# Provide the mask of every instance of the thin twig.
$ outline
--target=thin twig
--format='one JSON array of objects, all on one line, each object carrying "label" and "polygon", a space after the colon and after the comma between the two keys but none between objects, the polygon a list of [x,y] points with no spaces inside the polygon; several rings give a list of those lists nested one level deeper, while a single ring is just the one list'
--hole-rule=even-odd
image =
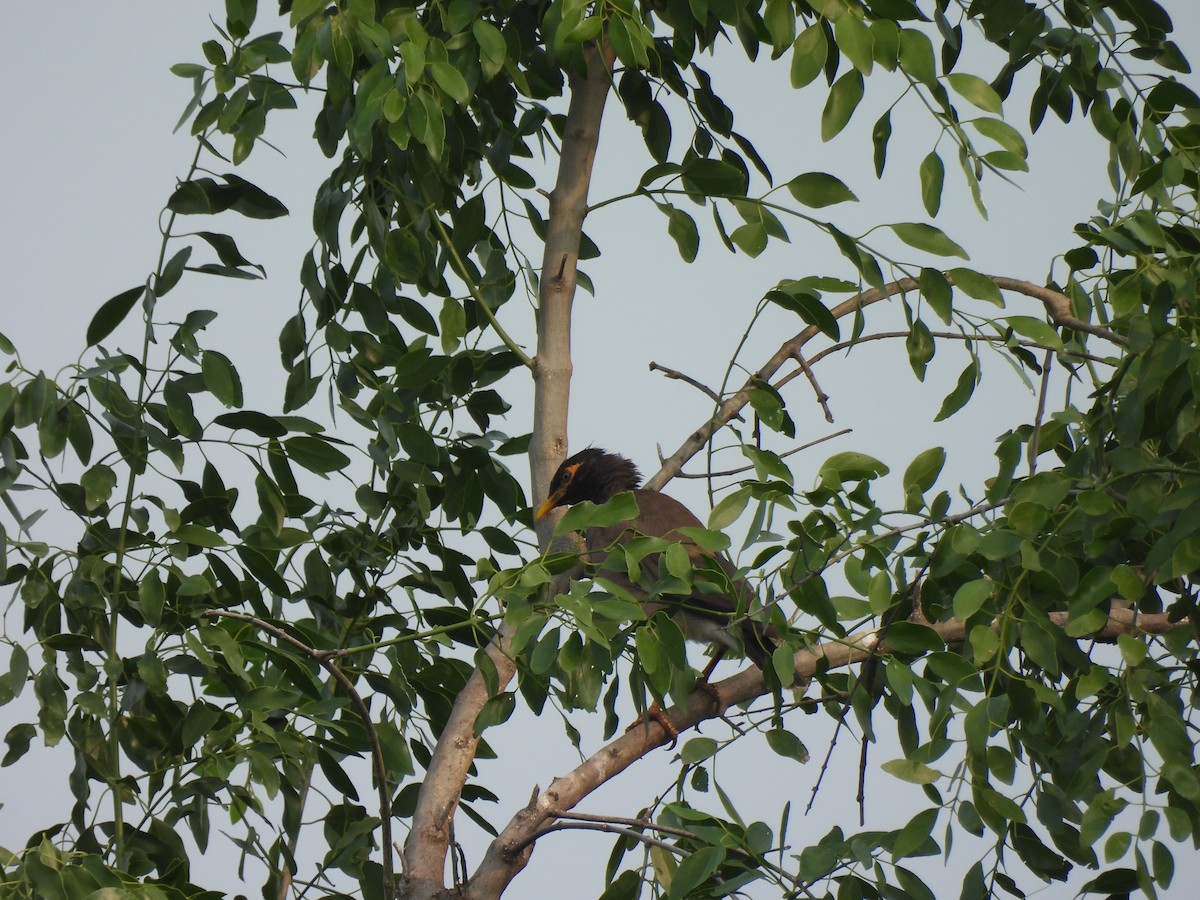
[{"label": "thin twig", "polygon": [[[823,349],[808,359],[809,364],[813,365],[828,356],[856,345],[883,339],[905,339],[911,334],[908,330],[881,332],[861,336],[854,340],[842,341]],[[1031,349],[1050,350],[1070,357],[1102,364],[1111,364],[1113,360],[1068,347],[1056,348],[1029,339],[1016,339],[1015,344]],[[998,334],[967,334],[962,332],[934,331],[931,336],[937,338],[970,342],[1006,343],[1005,336]],[[798,370],[790,373],[774,385],[778,388],[802,373]]]},{"label": "thin twig", "polygon": [[351,681],[326,654],[306,644],[276,625],[253,616],[229,610],[208,609],[201,614],[210,618],[228,618],[250,624],[299,650],[326,670],[345,692],[355,707],[360,718],[372,752],[380,807],[382,860],[384,877],[384,896],[391,897],[394,893],[394,875],[392,859],[391,811],[390,792],[388,787],[386,766],[381,745],[367,706]]},{"label": "thin twig", "polygon": [[[715,402],[719,403],[721,399],[717,392],[695,379],[679,371],[661,365],[651,360],[649,364],[649,370],[662,372],[667,378],[683,381],[699,390]],[[739,421],[744,421],[739,413],[736,417]]]},{"label": "thin twig", "polygon": [[510,351],[514,353],[524,366],[532,369],[534,364],[532,359],[511,337],[503,327],[471,278],[467,265],[456,248],[439,216],[433,214],[428,217],[434,224],[437,235],[453,262],[453,266],[470,294],[496,334]]},{"label": "thin twig", "polygon": [[856,801],[858,806],[860,827],[865,827],[865,786],[870,742],[864,733],[860,746],[858,774],[858,787]]},{"label": "thin twig", "polygon": [[[713,434],[728,423],[749,401],[751,391],[759,382],[769,382],[786,362],[794,357],[795,352],[823,333],[815,326],[809,326],[781,344],[774,354],[755,372],[750,375],[741,389],[725,398],[707,421],[691,432],[682,444],[644,485],[650,489],[661,489],[710,439]],[[1069,328],[1097,336],[1123,347],[1128,347],[1128,339],[1106,328],[1082,321],[1073,315],[1069,298],[1057,291],[1022,280],[998,276],[988,276],[999,288],[1024,294],[1042,302],[1054,325]],[[921,289],[916,279],[906,277],[877,288],[872,288],[847,298],[828,311],[836,320],[857,313],[865,307],[885,300],[897,294]]]},{"label": "thin twig", "polygon": [[[662,825],[649,820],[614,816],[606,816],[562,810],[555,810],[550,813],[554,818],[572,820],[568,822],[557,822],[542,829],[529,840],[535,840],[542,835],[559,830],[586,829],[619,834],[650,846],[660,847],[680,856],[690,855],[688,850],[643,834],[636,829],[646,829],[703,843],[705,839],[700,835],[685,829]],[[740,856],[764,867],[809,896],[813,896],[799,877],[765,860],[762,856],[739,847],[727,847],[726,851]]]},{"label": "thin twig", "polygon": [[[753,469],[753,464],[734,469],[696,474],[692,474],[680,472],[675,477],[682,479],[703,479],[719,477],[729,477],[742,474]],[[782,459],[836,438],[852,432],[852,428],[845,428],[813,440],[778,455]],[[660,464],[663,460],[660,447],[659,452]]]},{"label": "thin twig", "polygon": [[824,411],[826,421],[830,424],[834,423],[834,418],[828,403],[829,397],[820,386],[811,368],[798,347],[793,350],[792,355],[809,381],[815,393],[817,401]]},{"label": "thin twig", "polygon": [[1038,445],[1045,413],[1051,367],[1053,360],[1053,353],[1048,350],[1045,354],[1037,408],[1031,436],[1028,447],[1028,465],[1030,477],[1035,474],[1039,452]]},{"label": "thin twig", "polygon": [[827,771],[840,734],[845,724],[845,717],[844,713],[838,717],[833,735],[831,737],[826,753],[817,777],[810,791],[810,797],[805,809],[805,815],[811,812]]}]

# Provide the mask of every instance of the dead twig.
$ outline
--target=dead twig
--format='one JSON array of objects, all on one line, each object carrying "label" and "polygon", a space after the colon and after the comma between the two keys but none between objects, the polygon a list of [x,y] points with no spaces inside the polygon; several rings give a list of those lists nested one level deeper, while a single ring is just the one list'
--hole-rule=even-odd
[{"label": "dead twig", "polygon": [[809,381],[815,393],[817,401],[822,408],[827,422],[831,424],[834,423],[834,418],[828,403],[829,397],[820,386],[811,368],[798,348],[794,348],[792,355]]},{"label": "dead twig", "polygon": [[[753,465],[747,465],[734,469],[696,474],[680,472],[675,477],[682,479],[705,479],[719,477],[732,477],[753,470]],[[813,440],[778,455],[782,459],[841,436],[851,433],[854,429],[844,428],[837,431]],[[659,452],[660,465],[664,460],[660,447]]]}]

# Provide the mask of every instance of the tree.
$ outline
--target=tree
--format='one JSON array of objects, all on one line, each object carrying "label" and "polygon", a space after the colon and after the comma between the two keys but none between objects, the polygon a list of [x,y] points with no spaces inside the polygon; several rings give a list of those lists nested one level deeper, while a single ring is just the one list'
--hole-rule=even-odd
[{"label": "tree", "polygon": [[[35,741],[72,748],[70,816],[5,857],[3,883],[13,896],[203,896],[205,879],[193,870],[217,826],[265,868],[264,897],[298,894],[499,897],[554,829],[581,827],[617,833],[608,884],[579,889],[607,897],[728,895],[934,897],[937,883],[920,861],[974,835],[960,896],[1010,895],[1086,868],[1088,893],[1156,896],[1174,877],[1173,843],[1200,838],[1200,789],[1194,749],[1200,470],[1196,296],[1199,97],[1170,73],[1189,71],[1166,12],[1151,0],[719,2],[280,2],[289,33],[258,31],[255,0],[228,0],[219,37],[203,44],[205,63],[174,68],[196,86],[188,114],[197,154],[167,203],[160,260],[150,278],[97,307],[80,360],[59,379],[27,370],[7,338],[8,378],[0,388],[4,582],[19,592],[24,637],[6,636],[5,704],[32,687],[38,720],[7,727],[5,765],[24,764]],[[767,618],[787,637],[765,672],[749,667],[700,691],[674,624],[579,577],[572,530],[628,515],[622,498],[528,533],[530,499],[509,467],[528,456],[532,497],[540,500],[567,447],[573,295],[599,245],[582,232],[588,211],[619,199],[658,212],[685,263],[707,253],[755,257],[796,233],[839,254],[764,291],[757,312],[785,310],[799,321],[767,359],[733,359],[707,413],[649,480],[661,488],[703,450],[716,501],[701,543],[720,548],[724,530],[747,518],[743,563]],[[893,489],[887,466],[862,450],[839,451],[796,477],[794,411],[838,352],[870,363],[889,341],[903,341],[914,377],[924,381],[937,349],[965,362],[936,416],[946,420],[968,407],[994,353],[1030,383],[1038,404],[955,497],[937,484],[947,454],[938,446],[914,457]],[[266,145],[270,115],[319,92],[314,137],[335,165],[313,199],[316,242],[301,268],[302,301],[278,334],[287,388],[277,411],[245,408],[238,364],[205,340],[215,314],[161,303],[185,276],[260,277],[231,234],[201,229],[212,215],[273,219],[288,212],[268,191],[229,171]],[[1045,283],[943,263],[966,252],[933,218],[940,212],[949,156],[981,212],[990,185],[1027,169],[1027,141],[1014,121],[1027,103],[1031,133],[1051,116],[1109,145],[1111,192],[1063,255],[1044,259]],[[886,101],[872,132],[875,175],[885,173],[894,130],[920,110],[928,149],[916,172],[926,216],[848,227],[840,207],[866,189],[807,164],[788,172],[736,129],[716,51],[788,59],[793,87],[825,97],[817,131],[830,142],[874,96]],[[803,759],[811,712],[862,738],[862,764],[920,787],[915,813],[903,828],[803,833],[746,821],[715,775],[716,760],[748,742]],[[484,817],[490,792],[474,769],[518,705],[558,711],[585,759],[518,810]],[[672,738],[654,721],[621,733],[623,714],[657,699],[681,735],[678,785],[628,821],[574,811],[594,789]],[[589,198],[604,109],[617,104],[641,131],[648,159],[628,197]],[[497,832],[481,861],[462,867],[453,829],[459,813]],[[531,432],[504,434],[506,412],[533,385]],[[602,709],[606,744],[585,746],[572,719]],[[657,545],[676,585],[707,577]],[[145,328],[131,350],[112,344],[135,309]],[[711,453],[733,447],[746,467],[715,473]],[[687,731],[703,721],[730,725],[719,740]],[[882,765],[867,750],[875,742],[898,750]],[[555,187],[538,192],[539,154]]]}]

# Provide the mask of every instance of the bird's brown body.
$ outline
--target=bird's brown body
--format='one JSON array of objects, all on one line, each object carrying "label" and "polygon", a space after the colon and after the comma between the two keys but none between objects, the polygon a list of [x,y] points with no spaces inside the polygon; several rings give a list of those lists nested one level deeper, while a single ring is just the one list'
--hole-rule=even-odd
[{"label": "bird's brown body", "polygon": [[[710,553],[697,545],[682,529],[703,528],[701,523],[683,504],[660,492],[638,488],[641,478],[635,466],[626,458],[591,447],[565,460],[552,480],[549,495],[534,514],[539,519],[557,506],[567,506],[587,500],[600,504],[625,491],[631,492],[637,504],[637,519],[605,527],[591,528],[584,534],[589,569],[618,587],[641,597],[647,615],[667,609],[689,639],[715,644],[722,649],[744,654],[763,668],[774,648],[774,642],[755,621],[745,618],[753,593],[724,553]],[[677,541],[685,547],[697,572],[715,563],[719,570],[706,579],[698,579],[690,594],[663,593],[652,597],[646,594],[646,586],[661,579],[660,554],[650,554],[641,561],[639,583],[630,578],[623,558],[605,566],[613,549],[638,535]]]}]

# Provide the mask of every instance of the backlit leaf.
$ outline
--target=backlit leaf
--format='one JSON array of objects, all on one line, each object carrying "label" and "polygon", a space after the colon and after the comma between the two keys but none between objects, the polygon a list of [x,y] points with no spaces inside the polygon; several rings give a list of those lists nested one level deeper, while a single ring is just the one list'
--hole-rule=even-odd
[{"label": "backlit leaf", "polygon": [[820,172],[812,172],[799,175],[788,182],[787,188],[797,202],[813,208],[820,208],[848,201],[857,201],[855,194],[839,179],[834,176]]},{"label": "backlit leaf", "polygon": [[93,346],[108,336],[124,319],[146,290],[142,285],[123,292],[106,301],[94,315],[87,328],[86,340],[88,346]]},{"label": "backlit leaf", "polygon": [[934,226],[922,223],[899,223],[891,225],[892,229],[902,241],[910,246],[923,251],[943,256],[957,256],[965,259],[969,258],[965,250]]}]

